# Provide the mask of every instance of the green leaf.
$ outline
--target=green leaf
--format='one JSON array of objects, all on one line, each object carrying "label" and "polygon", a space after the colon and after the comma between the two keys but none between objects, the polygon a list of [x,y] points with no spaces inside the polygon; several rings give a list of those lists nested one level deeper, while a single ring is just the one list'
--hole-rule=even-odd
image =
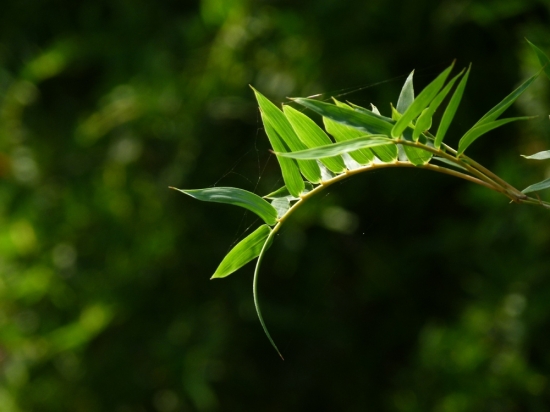
[{"label": "green leaf", "polygon": [[397,138],[401,136],[404,130],[408,127],[409,123],[418,117],[437,95],[439,91],[443,86],[448,76],[454,65],[454,61],[450,66],[425,88],[422,91],[411,104],[402,115],[402,116],[393,127],[391,131],[391,136]]},{"label": "green leaf", "polygon": [[[281,168],[283,179],[287,188],[293,196],[298,197],[303,191],[305,186],[298,167],[295,160],[278,157],[277,159]],[[278,134],[273,128],[270,123],[265,121],[263,121],[266,134],[274,150],[280,152],[289,151]],[[264,116],[262,113],[262,120]]]},{"label": "green leaf", "polygon": [[440,123],[438,129],[434,143],[435,148],[439,148],[452,121],[455,115],[462,98],[464,92],[471,68],[471,63],[464,76],[461,80],[454,93],[444,113]]},{"label": "green leaf", "polygon": [[242,189],[229,187],[217,187],[202,189],[186,190],[169,187],[202,201],[230,204],[245,208],[255,213],[264,220],[267,224],[272,225],[277,224],[277,210],[265,200],[255,194]]},{"label": "green leaf", "polygon": [[417,166],[421,166],[427,164],[431,159],[433,155],[432,153],[422,149],[406,145],[403,145],[403,148],[406,154],[408,159],[413,165]]},{"label": "green leaf", "polygon": [[449,159],[435,156],[434,155],[433,159],[440,162],[444,163],[448,165],[462,170],[467,171],[467,169],[462,166],[451,161]]},{"label": "green leaf", "polygon": [[[287,105],[286,104],[283,108],[284,113],[298,136],[308,148],[312,148],[330,144],[332,144],[332,142],[326,134],[315,122],[305,115],[297,110]],[[340,173],[345,172],[346,168],[342,158],[338,156],[319,160],[330,170],[335,173]]]},{"label": "green leaf", "polygon": [[[365,136],[364,132],[359,130],[336,122],[326,117],[323,117],[323,121],[327,132],[331,134],[337,142],[342,142],[351,140],[355,138]],[[372,162],[374,158],[374,155],[370,149],[364,149],[348,153],[354,160],[363,165]]]},{"label": "green leaf", "polygon": [[290,200],[287,198],[281,197],[283,198],[277,198],[273,200],[272,199],[271,205],[277,210],[277,214],[278,218],[282,217],[286,214],[290,207]]},{"label": "green leaf", "polygon": [[471,129],[460,139],[458,149],[458,155],[462,154],[475,140],[484,134],[490,131],[503,125],[514,121],[523,120],[528,120],[534,117],[516,117],[514,118],[509,118],[493,121],[489,123],[485,123]]},{"label": "green leaf", "polygon": [[440,105],[448,94],[452,88],[457,79],[463,74],[464,70],[463,70],[451,79],[443,89],[437,95],[432,101],[427,109],[424,110],[419,117],[416,123],[413,134],[413,140],[418,141],[420,134],[430,129],[432,125],[432,120],[433,116]]},{"label": "green leaf", "polygon": [[550,58],[540,49],[531,42],[530,41],[526,39],[526,40],[532,48],[536,54],[538,58],[540,63],[543,67],[546,74],[550,79]]},{"label": "green leaf", "polygon": [[356,111],[348,107],[342,107],[327,103],[311,99],[301,98],[294,98],[292,100],[316,112],[321,115],[334,121],[357,129],[367,134],[381,134],[389,136],[392,128],[392,124],[381,117],[371,112],[368,114]]},{"label": "green leaf", "polygon": [[396,107],[396,109],[399,113],[403,113],[407,110],[414,100],[415,98],[414,94],[413,81],[414,69],[407,78],[404,84],[400,93]]},{"label": "green leaf", "polygon": [[538,160],[543,160],[550,159],[550,150],[546,151],[543,151],[529,156],[521,155],[523,157],[527,159]]},{"label": "green leaf", "polygon": [[367,147],[371,147],[394,144],[394,141],[383,135],[369,135],[371,136],[366,136],[347,141],[296,152],[282,153],[275,153],[277,156],[294,158],[299,159],[319,159],[324,157],[343,154]]},{"label": "green leaf", "polygon": [[262,225],[252,233],[241,241],[227,254],[218,267],[211,279],[219,278],[223,278],[231,274],[236,271],[247,263],[259,256],[265,242],[272,230],[268,225]]},{"label": "green leaf", "polygon": [[478,126],[489,123],[497,119],[508,107],[512,105],[515,100],[531,85],[540,74],[540,70],[539,72],[531,77],[522,84],[488,112],[472,127],[472,129]]},{"label": "green leaf", "polygon": [[532,185],[523,190],[522,189],[522,193],[526,193],[543,190],[544,189],[550,188],[550,178],[548,178],[548,179]]},{"label": "green leaf", "polygon": [[[350,102],[348,102],[351,107],[353,110],[366,115],[369,116],[374,117],[387,123],[394,124],[394,123],[393,119],[386,117],[381,115],[377,108],[373,105],[371,104],[374,110],[370,110],[360,106],[354,104]],[[345,104],[334,99],[336,104],[340,107],[350,107],[345,105]]]},{"label": "green leaf", "polygon": [[[283,186],[275,191],[270,193],[267,195],[263,196],[263,198],[268,199],[287,198],[289,201],[298,200],[301,198],[299,197],[293,196],[288,190],[286,186]],[[310,182],[305,182],[305,188],[302,193],[302,194],[306,194],[307,193],[313,189],[313,187]]]},{"label": "green leaf", "polygon": [[[252,87],[255,94],[262,113],[262,117],[264,124],[269,123],[290,149],[292,151],[297,151],[307,149],[303,142],[299,139],[286,117],[281,110],[259,92]],[[306,161],[299,161],[298,165],[303,176],[312,183],[318,183],[321,179],[320,171],[316,162]]]}]

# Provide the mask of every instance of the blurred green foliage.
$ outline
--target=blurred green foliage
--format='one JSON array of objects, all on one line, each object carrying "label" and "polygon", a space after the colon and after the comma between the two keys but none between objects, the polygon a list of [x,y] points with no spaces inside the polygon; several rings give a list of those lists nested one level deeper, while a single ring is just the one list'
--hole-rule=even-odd
[{"label": "blurred green foliage", "polygon": [[[305,206],[276,240],[266,259],[260,287],[266,319],[287,360],[282,363],[267,343],[253,310],[250,266],[226,280],[208,281],[220,259],[256,220],[228,206],[200,204],[167,189],[169,185],[191,189],[216,185],[235,186],[264,194],[280,186],[278,166],[269,151],[249,83],[278,103],[286,97],[323,93],[328,97],[354,89],[353,102],[376,105],[386,115],[405,78],[414,67],[418,90],[455,57],[464,66],[472,60],[473,69],[457,120],[455,139],[515,86],[539,66],[523,36],[550,51],[550,7],[545,0],[347,1],[203,0],[199,2],[99,0],[65,1],[4,1],[0,21],[0,411],[109,411],[122,412],[334,410],[361,411],[545,411],[550,403],[550,218],[546,210],[509,205],[497,194],[447,177],[406,170],[389,170],[354,179]],[[541,79],[512,109],[521,114],[541,114],[540,120],[498,131],[477,142],[470,153],[520,189],[550,173],[546,162],[529,162],[518,155],[549,149],[550,85]]]}]

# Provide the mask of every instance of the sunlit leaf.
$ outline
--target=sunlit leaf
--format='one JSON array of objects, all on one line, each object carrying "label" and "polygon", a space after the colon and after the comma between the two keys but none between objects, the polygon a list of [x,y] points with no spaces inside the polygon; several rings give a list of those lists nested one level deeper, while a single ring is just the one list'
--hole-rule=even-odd
[{"label": "sunlit leaf", "polygon": [[[298,197],[303,191],[305,186],[298,167],[294,160],[281,157],[277,157],[285,184],[289,191],[293,196]],[[278,134],[273,128],[269,122],[263,121],[264,125],[265,131],[272,146],[275,151],[280,152],[288,151],[286,146]],[[262,120],[264,115],[262,112]]]},{"label": "sunlit leaf", "polygon": [[400,93],[396,107],[396,110],[400,113],[404,113],[409,107],[415,99],[414,92],[413,81],[414,69],[409,75],[406,80],[404,84]]},{"label": "sunlit leaf", "polygon": [[[291,151],[297,151],[307,149],[307,146],[299,139],[291,125],[282,111],[258,91],[252,88],[255,94],[262,113],[262,117],[264,124],[269,123],[272,127],[282,139]],[[303,176],[311,182],[316,184],[321,180],[320,171],[316,162],[304,161],[299,161],[298,165]]]},{"label": "sunlit leaf", "polygon": [[469,76],[471,65],[470,65],[464,76],[461,80],[454,93],[443,115],[437,131],[436,137],[434,143],[435,148],[439,148],[453,119],[460,104],[466,85]]},{"label": "sunlit leaf", "polygon": [[458,149],[458,155],[462,154],[476,139],[490,131],[501,126],[514,121],[523,120],[528,120],[534,117],[516,117],[514,118],[508,118],[485,123],[471,129],[460,139]]},{"label": "sunlit leaf", "polygon": [[316,112],[321,115],[334,121],[357,129],[367,134],[381,134],[389,136],[393,124],[385,120],[380,116],[373,113],[367,114],[356,111],[351,108],[342,107],[335,105],[311,99],[301,98],[295,98],[294,101]]},{"label": "sunlit leaf", "polygon": [[[364,136],[365,133],[357,129],[336,122],[326,117],[323,117],[323,121],[327,132],[331,134],[337,142],[349,141],[355,138]],[[370,149],[364,149],[348,153],[352,158],[359,163],[364,165],[370,163],[374,159],[374,155]]]},{"label": "sunlit leaf", "polygon": [[[268,199],[286,198],[291,201],[294,200],[298,200],[301,198],[291,195],[286,186],[283,186],[275,191],[270,193],[267,195],[263,196],[263,198]],[[313,186],[308,182],[304,182],[305,184],[305,188],[302,193],[302,194],[306,194],[307,193],[313,189]]]},{"label": "sunlit leaf", "polygon": [[416,166],[419,166],[427,164],[429,162],[433,155],[431,152],[418,148],[413,147],[411,146],[403,145],[403,148],[406,154],[409,161]]},{"label": "sunlit leaf", "polygon": [[404,130],[408,127],[409,123],[418,117],[437,95],[439,91],[443,86],[448,76],[454,65],[454,61],[450,66],[425,88],[422,91],[414,100],[402,115],[402,116],[393,127],[391,131],[392,137],[396,138],[401,136]]},{"label": "sunlit leaf", "polygon": [[531,192],[538,191],[550,188],[550,178],[548,178],[548,179],[532,185],[521,191],[524,193],[528,193]]},{"label": "sunlit leaf", "polygon": [[[298,136],[308,148],[312,148],[330,144],[333,143],[323,130],[312,120],[308,117],[290,106],[286,105],[283,108],[284,113]],[[323,164],[331,171],[337,173],[343,173],[346,169],[345,165],[341,157],[330,157],[332,158],[320,159]]]},{"label": "sunlit leaf", "polygon": [[534,75],[527,80],[511,93],[507,96],[498,104],[494,107],[481,118],[472,128],[472,129],[478,126],[489,123],[497,119],[508,107],[512,105],[517,98],[533,83],[540,74],[540,71]]},{"label": "sunlit leaf", "polygon": [[230,204],[245,208],[253,212],[263,219],[268,225],[274,225],[277,221],[277,212],[274,207],[265,200],[255,194],[242,189],[229,187],[216,187],[203,189],[185,190],[172,187],[170,188],[176,190],[202,201]]},{"label": "sunlit leaf", "polygon": [[550,159],[550,150],[546,151],[544,151],[528,156],[524,155],[520,155],[523,157],[527,159],[537,160],[541,160]]},{"label": "sunlit leaf", "polygon": [[276,209],[278,218],[280,218],[286,214],[290,207],[290,201],[288,198],[282,197],[281,198],[277,198],[273,200],[272,199],[271,205]]},{"label": "sunlit leaf", "polygon": [[393,145],[394,141],[383,135],[370,135],[343,142],[333,144],[297,152],[279,153],[274,153],[278,156],[300,159],[318,159],[329,156],[339,155],[363,148],[387,145]]},{"label": "sunlit leaf", "polygon": [[538,58],[540,63],[543,67],[546,74],[550,79],[550,58],[539,48],[533,44],[533,43],[526,39],[526,40],[529,44],[536,54]]},{"label": "sunlit leaf", "polygon": [[247,263],[259,256],[263,246],[272,230],[268,225],[262,225],[252,233],[241,241],[227,254],[218,267],[211,279],[225,277],[236,271]]}]

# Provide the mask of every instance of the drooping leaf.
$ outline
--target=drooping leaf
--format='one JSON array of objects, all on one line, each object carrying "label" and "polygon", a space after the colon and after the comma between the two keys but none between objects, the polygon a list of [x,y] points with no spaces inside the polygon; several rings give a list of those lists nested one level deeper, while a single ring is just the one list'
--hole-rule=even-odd
[{"label": "drooping leaf", "polygon": [[271,205],[276,209],[278,218],[282,217],[286,214],[290,207],[290,201],[288,198],[282,197],[281,198],[277,198],[273,200],[272,199]]},{"label": "drooping leaf", "polygon": [[526,40],[529,44],[536,54],[542,67],[543,67],[546,75],[550,78],[550,58],[539,48],[533,44],[533,43],[526,39]]},{"label": "drooping leaf", "polygon": [[335,105],[311,99],[301,98],[293,98],[294,101],[316,112],[321,115],[334,121],[357,129],[367,134],[381,134],[389,136],[392,127],[392,123],[390,123],[379,116],[371,112],[369,114],[357,112],[351,108],[342,107]]},{"label": "drooping leaf", "polygon": [[227,254],[218,267],[211,279],[219,278],[223,278],[231,274],[252,260],[258,257],[268,237],[272,230],[268,225],[262,225],[252,233],[241,241]]},{"label": "drooping leaf", "polygon": [[277,221],[277,212],[273,206],[257,195],[242,189],[229,187],[217,187],[202,189],[186,190],[170,187],[176,190],[202,201],[230,204],[245,208],[253,212],[263,219],[269,225],[274,225]]},{"label": "drooping leaf", "polygon": [[443,86],[448,76],[454,65],[454,62],[425,88],[422,91],[414,100],[402,115],[402,116],[393,127],[391,131],[392,137],[397,138],[401,136],[404,130],[408,127],[409,123],[418,117],[421,113],[431,102],[437,95],[439,91]]},{"label": "drooping leaf", "polygon": [[522,193],[527,193],[531,192],[538,191],[550,188],[550,178],[548,178],[548,179],[532,185],[523,190],[522,189]]},{"label": "drooping leaf", "polygon": [[493,121],[488,123],[484,123],[475,127],[471,129],[460,139],[458,149],[458,155],[462,154],[475,140],[484,134],[490,131],[503,125],[514,121],[523,120],[528,120],[534,117],[516,117],[514,118],[509,118]]},{"label": "drooping leaf", "polygon": [[403,113],[407,110],[414,100],[415,98],[414,92],[413,81],[414,69],[409,75],[406,80],[404,84],[400,93],[396,107],[396,109],[399,113]]},{"label": "drooping leaf", "polygon": [[448,94],[452,88],[457,79],[463,74],[464,70],[463,70],[452,78],[431,102],[428,108],[423,111],[419,117],[416,123],[414,131],[413,136],[414,141],[418,141],[420,134],[430,129],[432,124],[432,120],[433,116],[440,105]]},{"label": "drooping leaf", "polygon": [[413,165],[417,166],[421,166],[427,164],[431,159],[433,155],[432,153],[423,149],[405,145],[402,146],[406,154],[408,159]]},{"label": "drooping leaf", "polygon": [[[282,175],[286,186],[291,194],[296,197],[300,195],[304,189],[304,182],[301,176],[299,168],[294,160],[278,157],[277,159],[281,168]],[[271,123],[263,120],[265,131],[272,146],[275,151],[282,152],[288,151],[286,146],[278,134],[271,125]],[[262,112],[262,120],[264,115]]]},{"label": "drooping leaf", "polygon": [[461,80],[454,93],[444,113],[438,128],[434,144],[435,148],[439,148],[453,119],[455,115],[462,98],[464,92],[471,68],[471,63],[464,76]]},{"label": "drooping leaf", "polygon": [[[259,92],[252,87],[255,94],[262,113],[262,117],[264,124],[268,122],[290,149],[292,151],[297,151],[307,149],[303,142],[299,139],[286,117],[280,109]],[[320,171],[316,162],[300,161],[298,165],[303,176],[311,182],[317,184],[320,180]]]},{"label": "drooping leaf", "polygon": [[[332,144],[332,142],[326,134],[315,122],[305,115],[290,106],[286,105],[283,108],[284,113],[301,141],[309,148],[317,147],[325,145]],[[338,156],[319,160],[330,170],[336,173],[340,173],[345,172],[346,168],[342,158]]]},{"label": "drooping leaf", "polygon": [[524,155],[520,155],[523,157],[527,159],[538,160],[543,160],[550,159],[550,150],[546,151],[544,151],[528,156]]},{"label": "drooping leaf", "polygon": [[339,155],[357,150],[362,148],[389,145],[393,145],[394,141],[388,138],[384,135],[371,135],[353,139],[348,141],[333,144],[305,150],[303,151],[283,153],[274,153],[278,156],[300,159],[318,159],[329,156]]},{"label": "drooping leaf", "polygon": [[540,71],[534,75],[527,80],[511,93],[507,96],[498,104],[494,107],[481,118],[472,128],[472,129],[478,126],[489,123],[497,119],[508,107],[512,105],[517,98],[533,83],[540,74]]},{"label": "drooping leaf", "polygon": [[[289,201],[298,200],[301,198],[291,195],[286,186],[283,186],[275,191],[270,193],[267,195],[263,196],[263,198],[268,199],[287,198]],[[313,186],[308,182],[303,182],[305,183],[305,187],[302,193],[302,194],[306,194],[307,193],[313,189]]]}]

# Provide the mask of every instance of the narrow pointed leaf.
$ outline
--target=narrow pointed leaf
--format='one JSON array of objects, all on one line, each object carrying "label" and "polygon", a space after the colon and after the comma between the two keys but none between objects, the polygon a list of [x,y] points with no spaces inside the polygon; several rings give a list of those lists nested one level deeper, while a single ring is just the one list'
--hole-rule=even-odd
[{"label": "narrow pointed leaf", "polygon": [[[333,143],[323,130],[311,119],[302,113],[288,105],[283,106],[284,113],[301,141],[309,148],[317,147]],[[331,171],[337,173],[343,173],[346,169],[345,165],[341,157],[330,157],[332,158],[320,159],[323,164]]]},{"label": "narrow pointed leaf", "polygon": [[538,58],[541,65],[544,69],[546,75],[550,78],[550,58],[539,48],[533,44],[533,43],[526,39],[526,40],[529,44],[536,54]]},{"label": "narrow pointed leaf", "polygon": [[438,128],[434,144],[435,148],[439,148],[453,119],[460,104],[466,85],[469,76],[471,65],[470,65],[464,76],[461,80],[454,93],[444,113]]},{"label": "narrow pointed leaf", "polygon": [[485,123],[471,129],[460,139],[458,149],[458,155],[462,154],[476,139],[490,131],[501,126],[514,121],[523,120],[528,120],[534,117],[516,117],[514,118],[508,118]]},{"label": "narrow pointed leaf", "polygon": [[255,213],[264,220],[267,224],[272,225],[276,224],[277,220],[277,211],[268,202],[257,195],[242,189],[229,187],[215,187],[203,189],[187,190],[172,188],[199,200],[203,201],[230,204],[245,208]]},{"label": "narrow pointed leaf", "polygon": [[481,118],[472,128],[491,122],[497,119],[507,108],[511,106],[518,97],[533,83],[540,74],[540,71],[534,75],[527,80],[511,93],[507,96],[498,104],[494,107]]},{"label": "narrow pointed leaf", "polygon": [[400,93],[396,107],[396,110],[400,113],[404,113],[409,107],[415,99],[414,92],[413,81],[414,69],[409,75],[406,80],[404,84]]},{"label": "narrow pointed leaf", "polygon": [[391,133],[392,137],[396,138],[401,136],[404,130],[408,127],[409,123],[418,117],[437,95],[439,91],[443,86],[448,76],[454,65],[454,61],[453,64],[450,66],[425,88],[422,91],[405,111],[402,116],[393,127]]},{"label": "narrow pointed leaf", "polygon": [[372,150],[376,156],[379,160],[385,163],[390,163],[396,161],[398,157],[398,149],[396,145],[386,145],[382,146],[376,146],[372,147]]},{"label": "narrow pointed leaf", "polygon": [[[323,117],[323,121],[327,132],[331,134],[337,142],[342,142],[351,140],[355,138],[365,136],[364,132],[354,128],[336,122],[326,117]],[[354,160],[363,165],[372,162],[374,155],[370,149],[364,149],[348,153]]]},{"label": "narrow pointed leaf", "polygon": [[351,153],[343,153],[342,156],[348,170],[354,170],[360,168],[362,165],[355,160],[350,154]]},{"label": "narrow pointed leaf", "polygon": [[[280,109],[259,92],[253,88],[257,100],[261,110],[264,123],[270,123],[272,127],[282,139],[291,151],[295,151],[307,149],[303,142],[299,139],[286,117]],[[318,183],[320,180],[320,171],[316,162],[302,161],[297,163],[304,177],[313,183]]]},{"label": "narrow pointed leaf", "polygon": [[371,103],[372,112],[377,115],[381,116],[381,114],[377,107],[373,104]]},{"label": "narrow pointed leaf", "polygon": [[[301,198],[291,195],[286,186],[284,186],[271,193],[262,197],[265,199],[271,199],[271,200],[279,198],[287,198],[289,201],[298,200]],[[313,187],[310,182],[305,182],[305,187],[302,193],[303,194],[307,193],[313,189]]]},{"label": "narrow pointed leaf", "polygon": [[403,144],[403,148],[406,154],[408,159],[413,165],[417,166],[421,166],[427,164],[431,159],[433,155],[432,153],[422,149],[409,146]]},{"label": "narrow pointed leaf", "polygon": [[389,136],[393,124],[389,122],[371,112],[368,114],[355,111],[351,108],[341,107],[331,104],[311,99],[301,98],[295,98],[294,101],[316,112],[321,115],[334,121],[357,129],[367,134],[383,134]]},{"label": "narrow pointed leaf", "polygon": [[339,155],[357,150],[362,148],[389,145],[394,145],[394,141],[383,135],[373,135],[356,138],[351,140],[302,151],[285,153],[274,153],[278,156],[300,159],[318,159],[329,156]]},{"label": "narrow pointed leaf", "polygon": [[[372,110],[359,106],[350,102],[348,102],[351,107],[353,110],[366,115],[369,116],[374,117],[385,122],[392,124],[394,124],[394,123],[393,119],[386,117],[381,115],[377,108],[373,105],[371,103],[371,105],[374,109]],[[346,107],[345,104],[334,99],[337,106],[342,107]]]},{"label": "narrow pointed leaf", "polygon": [[[294,160],[278,157],[277,159],[281,168],[283,179],[288,190],[293,196],[298,197],[304,189],[304,182],[301,176],[299,168]],[[278,134],[273,128],[270,123],[263,120],[265,131],[272,146],[275,151],[282,152],[289,151]],[[262,120],[264,116],[262,113]]]},{"label": "narrow pointed leaf", "polygon": [[550,159],[550,150],[546,151],[544,151],[528,156],[524,155],[520,155],[523,157],[527,159],[538,160],[543,160]]},{"label": "narrow pointed leaf", "polygon": [[252,260],[258,257],[268,237],[272,230],[268,225],[262,225],[251,234],[238,243],[225,257],[220,264],[211,279],[218,278],[223,278],[231,274]]},{"label": "narrow pointed leaf", "polygon": [[548,178],[548,179],[532,185],[523,190],[522,189],[522,193],[527,193],[531,192],[538,191],[550,188],[550,178]]}]

